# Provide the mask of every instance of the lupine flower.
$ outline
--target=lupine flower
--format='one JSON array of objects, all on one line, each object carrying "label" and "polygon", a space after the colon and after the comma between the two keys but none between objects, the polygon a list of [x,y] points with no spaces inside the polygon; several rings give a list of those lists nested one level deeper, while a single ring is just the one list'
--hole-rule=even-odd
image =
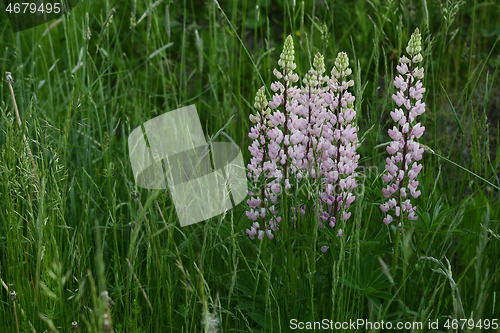
[{"label": "lupine flower", "polygon": [[[260,217],[263,224],[255,223],[246,232],[252,238],[257,234],[260,241],[265,234],[271,239],[275,238],[273,232],[278,230],[278,225],[281,219],[275,206],[283,185],[287,191],[291,188],[289,173],[289,156],[293,149],[290,140],[292,129],[291,115],[298,106],[297,99],[300,93],[297,87],[291,84],[298,81],[298,76],[294,71],[296,67],[294,60],[294,49],[292,36],[288,36],[285,41],[283,51],[278,62],[281,70],[274,69],[273,73],[278,80],[271,84],[271,90],[275,93],[272,100],[268,104],[270,108],[266,109],[266,120],[254,116],[249,120],[256,121],[260,119],[266,124],[260,125],[261,145],[253,143],[251,150],[252,156],[262,154],[262,157],[256,157],[249,167],[257,170],[257,175],[265,171],[267,175],[260,190],[260,199],[255,199],[247,203],[255,207],[247,211],[247,216],[255,222]],[[258,94],[259,101],[254,105],[258,108],[263,106],[257,103],[264,103],[265,97],[263,86]],[[255,125],[251,131],[254,138],[260,130]],[[261,170],[256,166],[261,163]],[[259,149],[262,145],[265,149]],[[272,114],[270,109],[275,110]],[[272,178],[271,182],[266,180]]]},{"label": "lupine flower", "polygon": [[421,102],[425,89],[420,81],[424,75],[424,69],[417,66],[423,59],[421,53],[421,36],[417,27],[411,37],[406,50],[410,58],[403,55],[399,60],[399,64],[396,68],[399,74],[395,79],[394,85],[398,90],[392,97],[398,107],[390,114],[396,125],[387,132],[392,140],[386,149],[390,156],[386,160],[386,172],[382,178],[388,185],[382,189],[382,194],[389,200],[379,207],[386,215],[383,222],[387,225],[394,221],[398,221],[398,226],[402,227],[402,218],[413,220],[417,219],[415,208],[411,202],[411,197],[416,198],[421,194],[416,178],[423,165],[416,163],[422,159],[423,149],[416,140],[422,136],[425,129],[420,122],[416,122],[417,117],[425,112],[425,103]]},{"label": "lupine flower", "polygon": [[[321,249],[322,252],[325,253],[326,253],[329,248],[329,246],[322,246]],[[338,238],[343,236],[343,230],[341,229],[339,229],[337,233]],[[335,245],[337,245],[336,243]]]},{"label": "lupine flower", "polygon": [[296,86],[292,86],[293,83],[298,81],[299,77],[294,71],[296,67],[294,60],[294,47],[292,37],[289,35],[285,40],[284,47],[277,65],[281,66],[281,71],[274,69],[273,73],[279,81],[274,82],[270,88],[276,93],[273,97],[273,101],[269,102],[270,108],[275,110],[271,117],[271,121],[274,127],[269,136],[270,140],[270,147],[269,156],[274,164],[283,166],[274,171],[279,184],[283,178],[286,190],[290,189],[288,169],[289,165],[289,156],[291,152],[290,138],[292,133],[292,123],[291,114],[294,113],[298,105],[298,98],[301,92]]},{"label": "lupine flower", "polygon": [[295,109],[297,113],[292,115],[292,124],[293,128],[292,141],[295,146],[291,156],[293,161],[300,169],[296,175],[300,179],[304,176],[308,176],[312,178],[316,178],[316,159],[322,159],[326,152],[324,144],[326,137],[331,136],[331,131],[327,126],[326,120],[331,118],[331,111],[327,110],[324,98],[326,90],[325,85],[329,78],[322,75],[325,71],[324,58],[319,52],[314,56],[313,66],[302,80],[304,85],[301,89],[301,94],[298,100],[301,107]]},{"label": "lupine flower", "polygon": [[328,80],[329,92],[324,96],[329,112],[325,113],[327,121],[327,127],[323,129],[325,134],[323,144],[327,154],[322,157],[321,172],[325,177],[324,182],[324,190],[320,197],[324,204],[326,204],[326,209],[322,209],[320,216],[321,220],[320,227],[324,227],[324,222],[333,228],[339,219],[348,220],[352,213],[347,211],[355,199],[351,192],[356,186],[355,179],[359,156],[355,151],[358,145],[357,136],[357,127],[352,123],[356,115],[353,105],[355,97],[346,90],[354,84],[353,80],[346,79],[353,72],[349,67],[349,60],[345,52],[339,52],[334,67],[331,72],[332,78]]},{"label": "lupine flower", "polygon": [[[266,182],[265,178],[272,176],[276,168],[276,164],[269,160],[268,154],[270,149],[268,136],[273,126],[269,118],[271,111],[268,107],[268,102],[265,95],[265,87],[261,87],[256,94],[254,106],[258,111],[255,115],[250,115],[250,121],[255,124],[250,130],[249,137],[254,140],[251,146],[248,147],[252,157],[250,163],[247,167],[249,171],[248,176],[257,190],[248,192],[252,197],[246,201],[250,209],[246,213],[247,217],[253,221],[261,220],[263,229],[260,229],[260,223],[254,222],[251,228],[246,230],[249,237],[253,238],[257,233],[260,240],[265,232],[270,239],[274,237],[270,230],[277,231],[277,224],[282,218],[276,216],[278,212],[274,207],[274,205],[270,206],[268,198],[272,200],[276,191],[276,184],[273,182]],[[270,222],[267,218],[267,211],[273,215]]]},{"label": "lupine flower", "polygon": [[[314,180],[321,175],[317,172],[320,164],[316,161],[321,161],[323,155],[328,154],[323,150],[324,135],[326,136],[328,129],[323,125],[326,125],[326,104],[324,100],[326,89],[325,84],[328,80],[328,76],[323,76],[325,71],[324,58],[319,52],[314,56],[313,66],[308,72],[302,80],[303,84],[300,90],[300,95],[298,98],[299,107],[294,108],[291,116],[292,128],[290,156],[291,162],[290,171],[295,174],[298,182],[304,177],[308,177]],[[292,207],[292,220],[296,220],[297,210],[301,215],[305,215],[305,206],[300,202],[299,209]]]}]

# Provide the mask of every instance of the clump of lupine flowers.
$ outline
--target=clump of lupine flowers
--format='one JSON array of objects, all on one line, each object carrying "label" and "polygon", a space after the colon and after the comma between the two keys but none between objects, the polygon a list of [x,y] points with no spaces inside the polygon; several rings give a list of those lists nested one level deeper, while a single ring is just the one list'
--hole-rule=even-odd
[{"label": "clump of lupine flowers", "polygon": [[400,227],[403,219],[416,220],[415,207],[411,203],[410,197],[417,198],[421,193],[416,178],[422,168],[421,164],[416,163],[422,159],[423,149],[416,140],[422,136],[425,129],[420,122],[416,123],[416,118],[425,112],[425,103],[421,102],[425,88],[423,88],[421,80],[424,76],[424,69],[416,65],[422,61],[421,48],[421,36],[418,27],[412,35],[406,50],[410,57],[402,56],[397,67],[399,74],[395,79],[394,85],[398,90],[392,97],[398,108],[391,112],[392,119],[396,122],[396,126],[388,131],[389,135],[393,140],[386,149],[391,156],[386,159],[386,172],[383,176],[383,180],[388,183],[387,187],[382,189],[382,194],[389,200],[379,207],[386,215],[383,221],[387,226],[393,221],[397,221]]},{"label": "clump of lupine flowers", "polygon": [[[334,228],[338,219],[347,220],[352,213],[346,211],[355,199],[351,192],[356,185],[355,178],[355,171],[359,157],[355,152],[358,144],[357,137],[357,127],[352,124],[356,114],[353,108],[354,97],[347,90],[354,82],[346,78],[352,73],[347,55],[343,52],[339,53],[331,73],[332,77],[324,76],[325,71],[324,58],[319,52],[314,58],[313,66],[302,80],[303,86],[299,88],[293,85],[299,78],[295,71],[293,39],[287,36],[279,61],[280,72],[276,68],[273,72],[277,79],[270,87],[275,94],[269,103],[265,95],[265,87],[260,88],[255,98],[256,115],[250,115],[250,120],[254,125],[251,129],[249,137],[254,140],[249,149],[252,156],[248,169],[248,175],[255,188],[249,191],[251,197],[247,202],[250,209],[245,214],[254,222],[246,232],[252,239],[257,233],[260,240],[265,233],[271,240],[281,220],[276,204],[283,187],[287,190],[291,189],[293,183],[307,177],[321,184],[321,194],[317,201],[321,228],[325,223]],[[299,210],[304,215],[306,207],[302,205]]]}]

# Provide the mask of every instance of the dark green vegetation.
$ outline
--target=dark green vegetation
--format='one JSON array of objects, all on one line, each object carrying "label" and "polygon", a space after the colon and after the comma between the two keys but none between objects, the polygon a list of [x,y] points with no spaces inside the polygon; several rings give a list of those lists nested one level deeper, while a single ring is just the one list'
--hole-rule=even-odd
[{"label": "dark green vegetation", "polygon": [[[411,1],[327,1],[256,1],[219,1],[163,1],[140,20],[154,1],[85,1],[79,4],[66,18],[13,35],[0,3],[0,64],[2,76],[0,87],[0,331],[19,332],[69,332],[74,320],[83,332],[101,332],[106,305],[98,296],[106,289],[115,302],[111,315],[115,332],[215,332],[209,325],[214,317],[221,332],[289,332],[289,319],[346,321],[365,318],[371,321],[419,321],[457,319],[500,319],[500,253],[499,160],[500,82],[498,72],[500,60],[500,8],[497,2]],[[286,35],[293,34],[298,74],[304,75],[317,51],[323,52],[328,73],[339,50],[348,53],[353,68],[360,137],[367,133],[359,152],[361,166],[375,166],[382,172],[387,152],[375,146],[388,141],[395,66],[415,26],[422,32],[427,111],[421,119],[427,129],[421,142],[457,165],[426,151],[420,180],[420,219],[401,236],[400,256],[394,277],[391,272],[394,229],[389,232],[382,222],[381,174],[366,171],[364,194],[358,196],[352,219],[325,255],[319,249],[326,236],[313,227],[313,214],[298,222],[306,232],[299,233],[287,219],[274,241],[251,241],[244,232],[251,224],[244,214],[245,204],[218,218],[181,229],[168,193],[135,188],[128,156],[127,139],[129,132],[152,117],[195,102],[207,137],[213,136],[234,116],[224,132],[241,147],[248,162],[248,134],[254,94],[264,83],[269,85]],[[4,71],[12,72],[17,102],[38,170],[39,188],[15,115]],[[7,289],[17,291],[18,301],[11,302]],[[112,20],[107,16],[116,7]],[[222,134],[217,141],[229,140]]]}]

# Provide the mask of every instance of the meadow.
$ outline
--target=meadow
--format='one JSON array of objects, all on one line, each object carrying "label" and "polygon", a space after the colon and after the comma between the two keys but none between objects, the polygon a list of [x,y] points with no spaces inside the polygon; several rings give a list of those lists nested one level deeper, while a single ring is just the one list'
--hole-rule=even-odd
[{"label": "meadow", "polygon": [[[410,0],[332,1],[301,0],[170,1],[84,1],[62,18],[13,34],[2,1],[0,12],[0,332],[292,332],[386,332],[397,331],[396,323],[423,323],[399,330],[409,332],[500,332],[500,84],[500,5],[495,1]],[[339,52],[346,52],[351,63],[359,144],[358,188],[350,219],[342,223],[343,236],[336,236],[337,229],[319,228],[317,216],[310,212],[294,220],[287,209],[274,238],[250,239],[245,231],[251,227],[246,200],[225,214],[181,228],[169,191],[143,189],[134,184],[127,140],[132,130],[156,116],[195,103],[207,139],[238,144],[246,163],[250,163],[250,115],[255,114],[254,99],[258,88],[267,86],[266,99],[273,100],[269,88],[287,35],[293,38],[299,78],[307,73],[317,52],[323,53],[328,76]],[[418,119],[427,129],[419,141],[426,146],[418,179],[421,194],[416,200],[418,220],[405,222],[405,231],[383,223],[383,175],[392,120],[395,68],[417,26],[422,36],[426,112]],[[325,320],[333,324],[361,320],[387,326],[326,328],[313,323]],[[10,87],[14,92],[22,124],[18,124]],[[10,72],[15,83],[7,82],[4,72]],[[284,208],[294,200],[286,196]]]}]

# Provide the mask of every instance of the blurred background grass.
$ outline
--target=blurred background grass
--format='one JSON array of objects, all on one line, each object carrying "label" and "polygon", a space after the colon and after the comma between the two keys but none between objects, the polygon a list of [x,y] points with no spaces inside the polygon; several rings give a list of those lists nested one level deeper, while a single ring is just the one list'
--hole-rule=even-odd
[{"label": "blurred background grass", "polygon": [[[4,8],[0,3],[0,72],[12,71],[18,108],[38,167],[43,191],[38,193],[15,119],[7,81],[0,82],[1,109],[0,128],[0,277],[5,284],[0,305],[1,326],[12,332],[16,326],[6,288],[19,293],[17,316],[22,330],[41,332],[47,328],[67,332],[73,319],[87,332],[99,332],[106,309],[96,296],[107,289],[117,303],[111,312],[116,332],[199,332],[214,315],[221,331],[288,331],[284,324],[288,318],[341,318],[416,319],[466,315],[483,318],[500,315],[498,256],[500,252],[498,190],[473,175],[479,175],[498,187],[500,96],[498,69],[500,61],[500,5],[494,1],[247,1],[84,1],[75,7],[67,17],[15,34],[11,32]],[[272,254],[274,245],[249,241],[244,231],[251,224],[244,216],[244,203],[224,216],[181,229],[168,193],[135,188],[128,156],[127,137],[132,130],[149,119],[182,106],[196,104],[206,136],[211,137],[234,115],[225,133],[242,148],[245,160],[249,161],[248,119],[258,87],[271,84],[285,36],[293,35],[299,75],[309,70],[315,52],[323,52],[328,72],[338,52],[347,52],[356,78],[355,95],[361,136],[368,131],[359,152],[362,165],[383,168],[386,152],[373,147],[388,140],[395,66],[416,26],[422,31],[427,111],[421,119],[427,129],[421,142],[470,171],[466,172],[432,154],[425,154],[421,184],[424,195],[418,201],[424,215],[428,214],[428,225],[405,238],[407,272],[398,273],[406,278],[393,290],[398,300],[383,304],[339,279],[344,269],[366,261],[372,252],[389,261],[388,242],[379,212],[381,180],[377,175],[367,175],[365,195],[360,199],[355,222],[350,228],[363,256],[344,248],[317,257],[319,270],[299,271],[308,276],[309,286],[282,303],[280,286],[292,272],[289,266],[274,270],[284,258],[277,255],[262,261],[262,245]],[[414,253],[451,261],[461,300],[446,292],[451,282],[414,258]]]}]

